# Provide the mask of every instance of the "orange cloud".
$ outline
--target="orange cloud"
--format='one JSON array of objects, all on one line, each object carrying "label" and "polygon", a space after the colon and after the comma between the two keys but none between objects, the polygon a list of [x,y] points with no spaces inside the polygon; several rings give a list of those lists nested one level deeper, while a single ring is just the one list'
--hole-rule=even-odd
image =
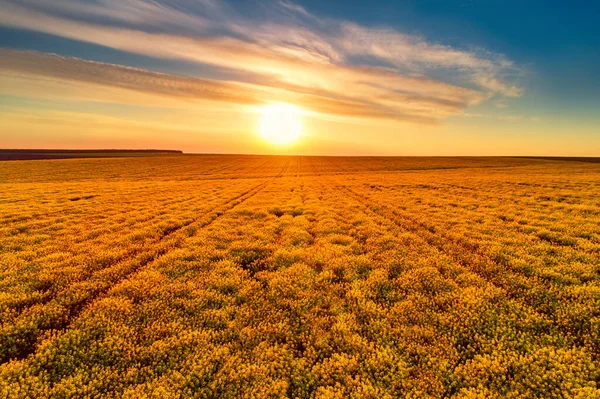
[{"label": "orange cloud", "polygon": [[[49,4],[31,0],[4,0],[0,24],[30,29],[154,57],[186,60],[239,71],[242,80],[234,82],[176,76],[115,65],[96,63],[79,59],[34,53],[3,51],[3,68],[30,74],[115,87],[173,97],[231,102],[241,104],[256,104],[267,101],[284,101],[293,102],[317,113],[364,118],[386,118],[423,123],[434,123],[442,118],[463,113],[467,107],[481,103],[495,96],[520,96],[521,89],[505,77],[520,70],[503,56],[470,52],[427,42],[422,38],[402,34],[393,30],[366,28],[349,22],[320,19],[291,2],[277,3],[280,11],[293,17],[259,24],[240,15],[225,4],[207,0],[186,4],[193,12],[185,12],[160,1],[148,2],[137,0],[106,0],[101,4],[70,0]],[[386,67],[356,64],[351,61],[354,56],[369,57],[375,61],[385,61]],[[446,79],[438,78],[448,71]]]}]

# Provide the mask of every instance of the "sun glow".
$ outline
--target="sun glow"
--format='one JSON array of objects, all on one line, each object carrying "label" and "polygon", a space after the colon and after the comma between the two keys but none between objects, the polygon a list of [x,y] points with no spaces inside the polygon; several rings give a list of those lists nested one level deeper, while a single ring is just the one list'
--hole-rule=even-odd
[{"label": "sun glow", "polygon": [[262,117],[260,123],[259,131],[262,137],[267,141],[276,145],[289,145],[296,141],[303,133],[303,128],[300,109],[292,105],[283,103],[276,103],[263,107],[261,110]]}]

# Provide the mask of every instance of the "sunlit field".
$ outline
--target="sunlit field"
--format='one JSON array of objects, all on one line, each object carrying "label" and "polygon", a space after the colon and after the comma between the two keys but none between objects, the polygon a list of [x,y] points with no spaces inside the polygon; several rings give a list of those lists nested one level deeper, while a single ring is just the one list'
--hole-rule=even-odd
[{"label": "sunlit field", "polygon": [[600,398],[600,163],[510,158],[362,158],[181,155],[177,156],[0,162],[0,398],[450,398]]}]

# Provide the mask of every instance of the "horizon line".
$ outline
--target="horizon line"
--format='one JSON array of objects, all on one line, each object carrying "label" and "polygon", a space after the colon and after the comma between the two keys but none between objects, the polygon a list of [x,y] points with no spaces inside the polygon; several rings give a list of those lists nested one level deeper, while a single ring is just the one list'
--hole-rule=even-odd
[{"label": "horizon line", "polygon": [[457,157],[466,158],[542,158],[546,158],[600,159],[600,155],[580,155],[576,156],[572,155],[483,155],[381,155],[373,154],[365,155],[353,154],[335,155],[295,154],[252,153],[201,152],[188,152],[178,149],[165,149],[155,148],[139,149],[117,148],[86,148],[84,149],[74,148],[0,148],[0,153],[5,152],[17,152],[21,153],[32,152],[45,152],[49,153],[64,152],[74,153],[109,152],[155,153],[164,152],[185,155],[200,155],[237,156],[296,156],[319,157],[367,157],[390,158],[401,157],[420,158],[418,157],[439,158]]}]

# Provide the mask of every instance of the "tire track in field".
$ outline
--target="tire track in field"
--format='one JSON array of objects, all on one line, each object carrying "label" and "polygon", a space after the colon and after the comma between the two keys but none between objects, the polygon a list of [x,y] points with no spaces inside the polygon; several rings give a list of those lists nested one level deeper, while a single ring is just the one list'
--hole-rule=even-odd
[{"label": "tire track in field", "polygon": [[[74,223],[78,224],[83,223],[90,223],[97,222],[96,219],[100,214],[90,215],[88,209],[62,209],[48,213],[38,213],[32,215],[23,221],[27,222],[42,217],[48,217],[58,215],[62,215],[52,220],[43,220],[36,223],[43,226],[51,225],[58,220],[69,218],[70,222],[72,218],[79,217]],[[138,214],[141,212],[149,211],[150,207],[141,209],[132,207],[124,211],[118,211],[118,209],[110,209],[111,213],[104,214],[105,218],[119,217],[123,218],[131,214]],[[175,206],[180,207],[198,200],[198,198],[189,198],[179,201],[172,198],[160,203],[160,207],[170,207]],[[156,213],[147,215],[143,214],[140,218],[135,219],[136,225],[128,227],[131,228],[145,227],[137,225],[156,220],[165,214]],[[103,230],[100,234],[96,235],[92,238],[80,238],[74,243],[79,244],[86,242],[90,242],[111,233],[112,232]],[[110,226],[117,230],[126,225],[129,219],[122,220],[119,225]],[[37,225],[27,224],[26,227],[33,228],[37,228]],[[66,213],[69,211],[74,211],[76,212]]]},{"label": "tire track in field", "polygon": [[[362,212],[365,216],[378,217],[394,225],[401,230],[413,233],[423,240],[423,243],[448,256],[450,260],[456,263],[467,271],[477,274],[490,284],[495,287],[501,290],[507,298],[511,298],[510,289],[489,279],[487,276],[472,268],[469,263],[464,262],[461,258],[456,258],[449,253],[447,249],[447,245],[439,245],[439,242],[432,243],[426,237],[421,234],[426,227],[419,229],[413,225],[409,227],[401,223],[396,219],[385,213],[380,212],[382,207],[389,211],[389,205],[378,203],[375,206],[371,204],[373,200],[356,192],[344,185],[332,180],[330,176],[326,178],[332,183],[327,187],[332,190],[333,185],[348,193],[350,198],[364,210]],[[456,368],[469,359],[461,354],[452,365],[447,372],[452,374]],[[440,393],[440,398],[447,398],[455,393],[453,386],[444,386],[444,391]],[[395,233],[391,227],[385,226],[381,226],[388,232],[393,234]],[[537,313],[537,310],[526,303],[520,302],[522,304],[530,308],[532,311]],[[442,241],[444,237],[435,237]],[[395,212],[391,211],[392,215]]]},{"label": "tire track in field", "polygon": [[[191,234],[183,234],[183,237],[175,237],[182,229],[189,227],[198,223],[198,226],[192,226],[197,230],[205,228],[221,217],[227,212],[254,196],[264,188],[271,181],[267,181],[247,191],[228,200],[224,203],[191,222],[183,226],[178,227],[162,237],[160,241],[154,244],[160,244],[164,239],[174,238],[180,240],[184,240],[194,235],[196,231]],[[142,268],[173,250],[181,247],[181,242],[175,242],[173,246],[166,246],[160,249],[156,252],[145,258],[139,265],[104,289],[80,307],[75,314],[76,318],[85,306],[91,302],[95,301],[112,289],[112,288],[136,273]]]},{"label": "tire track in field", "polygon": [[[60,329],[64,331],[72,325],[86,308],[93,306],[93,303],[99,301],[109,293],[112,288],[141,271],[146,266],[164,256],[173,250],[181,248],[182,243],[185,239],[194,236],[196,232],[209,226],[227,213],[256,195],[263,190],[268,185],[277,179],[281,178],[289,167],[289,161],[276,176],[227,201],[218,208],[212,210],[188,225],[199,223],[192,235],[184,235],[174,246],[170,246],[146,259],[136,267],[103,289],[96,295],[76,308],[75,311],[70,313],[68,320]],[[168,235],[174,234],[184,228],[182,226]]]},{"label": "tire track in field", "polygon": [[[514,221],[507,221],[502,219],[502,215],[508,210],[499,206],[491,210],[479,205],[483,202],[484,206],[489,199],[493,199],[502,202],[515,201],[511,204],[519,208],[530,210],[532,205],[530,197],[525,198],[517,196],[512,196],[504,195],[507,191],[495,186],[491,194],[486,193],[480,194],[479,191],[486,190],[478,186],[477,203],[479,204],[474,209],[459,208],[459,212],[469,213],[469,218],[482,217],[504,220],[503,228],[515,234],[543,241],[534,234],[522,231],[523,227]],[[443,206],[454,203],[468,201],[473,201],[473,196],[468,194],[467,188],[459,187],[458,189],[463,190],[458,193],[454,192],[450,193],[444,192],[443,200],[447,202]],[[549,216],[555,209],[545,210],[543,207],[536,210],[538,216],[531,222],[532,215],[527,217],[530,219],[529,225],[539,228],[540,219],[539,216]],[[427,187],[437,191],[443,191],[450,187],[453,190],[457,190],[456,185],[440,186]],[[570,234],[568,228],[564,228],[558,232],[573,238],[577,238],[577,236]],[[377,189],[390,194],[392,190],[388,187],[378,185]],[[593,251],[588,251],[580,247],[576,249],[580,252],[594,255]],[[410,184],[403,187],[423,188],[422,185],[414,184]],[[569,207],[567,211],[577,211],[576,207]],[[579,214],[575,213],[573,216],[585,217],[585,214]],[[431,230],[431,226],[426,226],[422,221],[420,224]]]},{"label": "tire track in field", "polygon": [[[229,252],[225,255],[224,259],[231,260],[239,268],[245,270],[248,274],[243,276],[243,281],[254,280],[260,282],[261,287],[254,295],[264,295],[269,286],[266,279],[255,274],[265,271],[272,273],[283,272],[290,265],[279,265],[275,263],[270,263],[275,253],[281,246],[281,241],[285,236],[285,230],[265,237],[268,241],[261,241],[260,245],[267,250],[250,264],[245,264]],[[284,209],[293,209],[304,195],[302,182],[296,179],[285,177],[270,187],[266,187],[252,203],[252,208],[256,207],[258,211],[264,211],[274,204],[274,200]],[[272,219],[249,219],[244,221],[227,217],[212,228],[220,229],[235,229],[238,223],[248,223],[251,229],[269,229],[274,227],[282,221],[271,216]],[[264,320],[261,313],[243,313],[240,315],[236,314],[236,322],[256,329]],[[286,340],[284,344],[289,345],[294,357],[301,359],[304,349],[301,343]],[[251,349],[248,349],[247,343],[238,340],[232,342],[236,352],[246,355],[251,356]],[[197,359],[193,352],[185,355],[183,362],[193,364]],[[223,364],[214,367],[213,374],[218,375],[224,375]],[[204,268],[199,268],[194,273],[195,279],[208,271]],[[292,315],[287,315],[290,325],[294,322],[300,322],[300,320]],[[265,335],[261,337],[266,343],[275,338]],[[210,330],[200,322],[198,328]],[[201,317],[202,310],[196,311],[196,317]],[[216,391],[215,395],[224,394],[224,390]],[[203,233],[210,235],[211,229]],[[165,267],[172,267],[160,265],[161,269]],[[232,248],[229,242],[228,250]],[[312,225],[316,221],[309,221]],[[88,311],[84,317],[92,312]],[[166,371],[161,375],[168,375]],[[298,396],[288,394],[289,397]],[[288,190],[291,186],[294,190]],[[262,296],[260,300],[266,300]],[[253,343],[252,348],[257,347]],[[257,267],[256,271],[251,269]]]},{"label": "tire track in field", "polygon": [[[477,275],[495,287],[501,290],[508,300],[513,300],[520,304],[549,322],[563,338],[569,342],[572,347],[585,348],[585,344],[570,339],[568,332],[563,331],[563,327],[556,323],[554,314],[546,312],[533,305],[526,297],[519,293],[519,287],[515,287],[510,284],[510,276],[521,276],[529,280],[528,276],[521,272],[498,260],[492,255],[488,253],[478,243],[469,243],[459,237],[455,237],[431,227],[408,215],[400,213],[389,205],[372,199],[353,190],[347,186],[329,178],[333,184],[342,189],[373,214],[381,217],[391,222],[403,230],[414,233],[426,243],[447,256],[458,265]],[[461,358],[454,368],[462,363],[467,359]],[[589,352],[593,356],[597,358],[597,354]]]},{"label": "tire track in field", "polygon": [[[98,244],[102,247],[106,246],[103,238],[114,233],[115,231],[141,229],[157,228],[160,223],[169,224],[170,218],[169,214],[150,213],[151,207],[136,209],[134,205],[123,212],[118,212],[116,208],[106,215],[109,223],[116,222],[106,227],[102,227],[92,236],[78,237],[72,242],[65,242],[64,251],[71,252],[76,256],[83,256],[80,246],[87,245],[94,246]],[[39,225],[44,227],[53,224],[56,220],[67,218],[71,223],[80,224],[93,224],[98,225],[97,215],[87,215],[89,209],[80,209],[68,214],[64,213],[73,209],[60,209],[62,210],[44,214],[34,214],[25,220],[28,231],[36,229]],[[52,287],[43,290],[43,294],[37,301],[20,300],[16,299],[10,302],[10,307],[14,312],[13,320],[20,314],[33,306],[46,304],[60,294],[60,289],[57,293]],[[182,208],[200,199],[196,197],[180,199],[168,197],[160,201],[160,208],[174,207]],[[145,248],[134,246],[112,260],[113,265],[135,256]],[[98,267],[85,271],[74,280],[62,286],[62,289],[81,281],[107,267]],[[31,225],[31,220],[44,216],[52,216],[50,215],[63,214],[60,218],[52,220],[44,220]],[[177,216],[183,221],[195,222],[190,211],[186,214]],[[44,253],[35,258],[36,262],[44,262],[45,259],[53,253]],[[163,237],[158,237],[145,245],[158,242]],[[78,235],[78,232],[61,232],[60,234]],[[159,191],[151,191],[145,198],[155,194]],[[127,215],[137,215],[143,213],[139,217],[131,218]],[[21,224],[16,224],[13,228],[18,228]],[[124,218],[120,222],[115,218]],[[117,242],[121,247],[124,242]],[[129,225],[132,220],[135,225]],[[204,209],[204,213],[210,212]],[[86,266],[92,264],[86,262]],[[101,223],[106,222],[102,219]]]},{"label": "tire track in field", "polygon": [[[347,186],[334,181],[331,182],[345,191],[365,208],[372,213],[381,217],[393,223],[402,229],[416,234],[428,244],[448,256],[451,260],[473,272],[493,284],[499,288],[506,289],[506,285],[502,280],[498,281],[498,273],[505,271],[506,266],[501,264],[490,255],[484,252],[478,244],[473,244],[456,237],[451,236],[432,227],[410,216],[403,214],[392,208],[388,204],[377,201],[353,190]],[[496,266],[498,270],[494,270],[492,274],[487,274],[480,267],[486,264]]]},{"label": "tire track in field", "polygon": [[447,256],[451,261],[482,278],[503,292],[508,299],[514,299],[527,306],[535,313],[542,314],[539,310],[522,301],[503,277],[510,273],[523,274],[507,268],[487,253],[477,244],[472,244],[457,237],[451,236],[394,209],[390,205],[374,200],[355,191],[345,185],[332,181],[336,185],[345,191],[366,209],[370,212],[391,222],[403,230],[413,233],[419,237],[427,244]]},{"label": "tire track in field", "polygon": [[[37,228],[38,225],[45,226],[51,225],[58,220],[68,218],[70,222],[77,224],[86,223],[98,223],[97,218],[99,214],[90,215],[89,208],[96,208],[98,204],[87,204],[86,208],[78,205],[70,207],[66,207],[50,212],[37,212],[30,215],[24,219],[17,222],[29,223],[24,225],[30,230]],[[95,240],[120,229],[127,224],[128,219],[127,215],[135,214],[141,211],[145,212],[151,209],[151,207],[143,208],[136,208],[135,204],[129,207],[126,211],[120,211],[116,208],[110,209],[111,213],[104,215],[111,218],[120,217],[125,219],[117,225],[112,225],[110,231],[102,229],[101,233],[91,238],[80,238],[73,242],[77,245],[87,242],[93,245]],[[163,208],[176,206],[181,207],[199,200],[198,198],[192,197],[179,200],[177,198],[167,197],[162,200],[159,207]],[[129,226],[128,229],[149,227],[146,225],[155,221],[160,222],[164,214],[152,213],[154,214],[144,215],[137,219],[133,219],[137,222],[135,226]],[[165,191],[157,190],[144,193],[144,197],[149,197]],[[61,215],[52,220],[44,220],[31,223],[41,217],[48,218],[56,216]],[[133,252],[129,252],[116,261],[119,261],[133,254]],[[15,229],[16,228],[23,225],[23,223],[13,223]],[[211,184],[207,181],[203,180],[202,183]],[[65,205],[72,205],[65,201]],[[102,206],[107,202],[101,202]],[[71,220],[78,217],[76,221]],[[13,222],[9,219],[7,223]],[[193,223],[192,219],[189,223]]]},{"label": "tire track in field", "polygon": [[[13,360],[22,360],[36,352],[39,339],[44,331],[55,330],[65,331],[87,307],[104,296],[115,286],[137,272],[145,266],[174,249],[180,248],[181,242],[187,237],[183,229],[196,223],[200,224],[198,229],[205,228],[227,212],[255,195],[276,179],[281,178],[290,165],[289,161],[276,176],[228,200],[219,206],[190,222],[166,232],[154,246],[160,246],[152,251],[138,254],[135,259],[131,261],[132,265],[125,265],[125,269],[114,281],[110,281],[106,286],[93,291],[91,295],[75,301],[66,305],[66,312],[63,312],[58,320],[50,320],[40,326],[34,325],[17,326],[11,330],[0,332],[0,348],[8,348],[11,343],[14,350],[1,350],[0,364]],[[108,267],[99,271],[100,273],[113,267]],[[184,237],[176,237],[182,233]]]},{"label": "tire track in field", "polygon": [[[65,292],[71,286],[86,280],[121,263],[135,258],[147,249],[144,245],[139,247],[134,247],[122,255],[112,261],[110,265],[93,270],[82,272],[77,279],[64,286],[57,292],[50,292],[37,302],[16,304],[13,308],[16,312],[20,314],[33,306],[46,304]],[[157,245],[162,240],[171,234],[194,223],[202,216],[208,214],[214,210],[214,208],[202,213],[199,217],[194,218],[184,217],[181,224],[168,227],[153,241],[146,243],[146,245]],[[140,228],[142,229],[152,227],[152,223],[156,222],[160,223],[165,221],[160,218],[165,215],[152,214],[139,220],[135,226],[131,226],[130,229]],[[121,230],[126,223],[125,221],[117,225],[110,226],[112,232],[105,231],[92,239],[87,240],[75,241],[74,245],[81,245],[87,243],[90,245],[95,245],[95,240],[108,234],[113,234],[115,230]],[[165,201],[170,206],[175,205],[179,207],[186,206],[196,200],[196,198],[192,198],[181,201]],[[136,212],[135,208],[119,215],[128,215]],[[229,202],[236,199],[236,197],[227,199],[224,203],[216,206],[226,205]],[[81,219],[75,223],[82,223]],[[91,220],[85,220],[82,222],[87,222]],[[161,207],[166,206],[161,203]]]}]

